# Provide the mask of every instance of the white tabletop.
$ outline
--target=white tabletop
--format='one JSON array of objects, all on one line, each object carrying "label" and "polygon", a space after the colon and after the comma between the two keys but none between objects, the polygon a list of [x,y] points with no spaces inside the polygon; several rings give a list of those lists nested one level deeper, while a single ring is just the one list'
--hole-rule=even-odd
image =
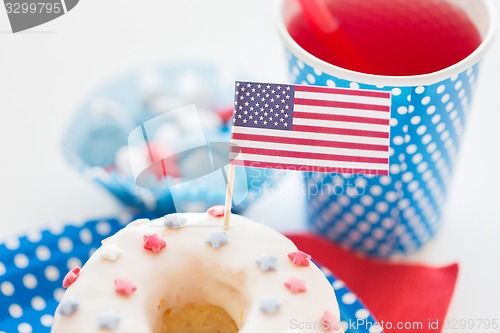
[{"label": "white tabletop", "polygon": [[[63,130],[77,107],[93,89],[110,78],[134,68],[175,61],[208,61],[247,73],[260,80],[277,82],[285,79],[286,68],[283,50],[274,28],[274,2],[267,0],[216,0],[154,1],[110,0],[102,1],[82,1],[69,14],[25,33],[11,34],[6,13],[0,9],[0,178],[0,239],[56,222],[81,220],[119,214],[124,209],[105,191],[85,180],[67,165],[60,152],[59,145]],[[448,315],[450,319],[500,319],[500,216],[499,201],[498,146],[500,131],[496,128],[500,122],[499,78],[500,74],[500,44],[496,42],[485,61],[458,166],[451,189],[441,232],[428,246],[406,260],[440,265],[458,261],[461,267],[458,284]],[[279,195],[272,195],[251,208],[248,214],[285,231],[301,229],[304,221],[303,199],[300,193],[291,194],[284,202]],[[290,179],[286,186],[291,186],[298,180]],[[476,328],[475,332],[490,331]]]}]

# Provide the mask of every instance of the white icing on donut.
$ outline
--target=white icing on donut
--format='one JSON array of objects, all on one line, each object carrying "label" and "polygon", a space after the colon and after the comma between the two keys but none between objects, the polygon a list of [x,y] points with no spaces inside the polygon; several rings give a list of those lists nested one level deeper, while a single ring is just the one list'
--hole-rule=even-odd
[{"label": "white icing on donut", "polygon": [[[295,266],[288,254],[298,251],[296,246],[286,237],[266,226],[237,215],[231,215],[231,226],[226,232],[227,242],[222,242],[218,248],[212,247],[209,236],[223,231],[223,219],[200,213],[181,214],[186,221],[176,229],[165,227],[163,218],[150,221],[144,220],[133,222],[113,236],[103,241],[103,246],[97,250],[80,271],[79,276],[67,290],[60,304],[78,301],[75,312],[69,315],[56,311],[52,333],[83,333],[102,332],[102,328],[122,333],[159,333],[163,314],[168,309],[179,309],[192,304],[217,306],[225,310],[238,326],[240,333],[285,332],[300,332],[300,330],[291,330],[292,324],[297,323],[315,327],[307,332],[326,332],[321,321],[326,310],[334,318],[339,318],[339,310],[333,289],[322,272],[312,263],[308,266]],[[145,235],[157,234],[167,245],[156,252],[145,249]],[[120,294],[114,288],[120,284]],[[129,293],[122,292],[128,286]]]}]

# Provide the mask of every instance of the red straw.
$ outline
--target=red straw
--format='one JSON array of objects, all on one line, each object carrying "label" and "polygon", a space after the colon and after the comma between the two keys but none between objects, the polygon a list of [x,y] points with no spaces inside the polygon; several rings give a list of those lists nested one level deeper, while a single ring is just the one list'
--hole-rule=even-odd
[{"label": "red straw", "polygon": [[324,0],[297,0],[301,7],[304,15],[311,28],[313,28],[321,39],[323,43],[332,53],[341,52],[349,54],[353,62],[364,65],[362,67],[372,72],[372,65],[368,62],[369,57],[360,53],[358,49],[353,44],[339,29],[340,23],[332,14],[329,8]]}]

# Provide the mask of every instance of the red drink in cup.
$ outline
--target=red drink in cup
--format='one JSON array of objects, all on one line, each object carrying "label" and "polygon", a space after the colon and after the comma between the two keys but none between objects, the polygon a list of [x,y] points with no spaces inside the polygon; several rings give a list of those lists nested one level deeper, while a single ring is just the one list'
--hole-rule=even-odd
[{"label": "red drink in cup", "polygon": [[477,28],[461,8],[446,0],[304,0],[301,6],[311,6],[316,1],[323,1],[321,11],[327,11],[324,16],[334,22],[336,28],[330,31],[325,31],[314,20],[313,14],[307,14],[307,8],[300,10],[286,26],[292,37],[300,46],[313,55],[331,64],[344,68],[364,73],[395,76],[424,74],[434,72],[452,65],[469,56],[481,43],[481,38]]},{"label": "red drink in cup", "polygon": [[[335,136],[324,139],[343,141],[349,144],[388,145],[389,176],[350,175],[346,172],[325,174],[305,173],[308,223],[314,231],[345,247],[367,254],[384,257],[414,252],[435,235],[441,223],[443,205],[451,178],[479,72],[479,64],[492,42],[496,28],[496,11],[491,0],[282,0],[278,21],[278,30],[288,51],[288,65],[293,83],[352,89],[383,90],[391,93],[390,134],[388,138],[380,139],[358,132],[355,136],[343,135],[341,131],[335,132],[336,128],[356,130],[360,126],[343,123],[322,123]],[[362,121],[369,122],[377,115],[353,108],[352,112],[365,117]],[[350,158],[352,153],[340,148],[331,153]],[[333,108],[327,111],[333,114],[340,111]],[[374,156],[381,157],[378,153],[369,152]]]}]

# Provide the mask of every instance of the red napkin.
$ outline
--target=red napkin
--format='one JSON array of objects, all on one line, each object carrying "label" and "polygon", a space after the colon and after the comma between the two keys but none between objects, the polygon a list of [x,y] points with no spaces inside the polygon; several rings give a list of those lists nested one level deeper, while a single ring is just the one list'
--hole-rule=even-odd
[{"label": "red napkin", "polygon": [[[342,249],[338,246],[319,236],[308,234],[293,234],[287,236],[303,251],[309,253],[313,259],[333,272],[335,276],[344,281],[349,288],[355,293],[371,312],[377,321],[383,325],[385,333],[437,333],[442,331],[443,324],[454,290],[458,274],[458,264],[452,264],[448,266],[438,268],[421,265],[398,264],[377,260],[364,258]],[[401,325],[412,325],[413,327],[405,328]]]}]

